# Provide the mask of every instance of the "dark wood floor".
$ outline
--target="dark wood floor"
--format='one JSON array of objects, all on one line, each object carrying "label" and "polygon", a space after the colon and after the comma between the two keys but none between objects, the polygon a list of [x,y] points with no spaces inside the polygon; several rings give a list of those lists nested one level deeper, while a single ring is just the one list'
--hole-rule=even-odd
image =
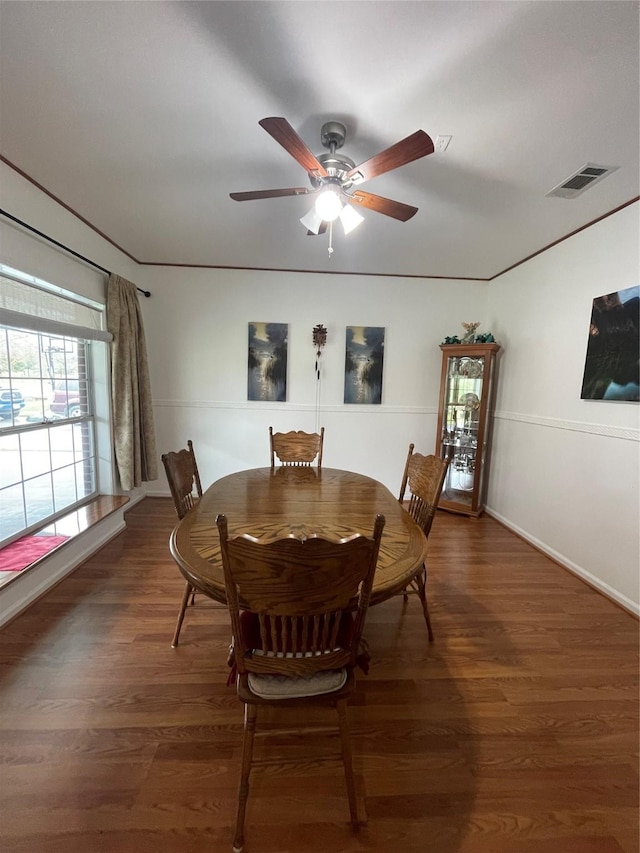
[{"label": "dark wood floor", "polygon": [[[429,646],[417,599],[395,598],[370,610],[365,631],[373,655],[370,675],[361,678],[350,709],[361,810],[369,819],[357,837],[351,830],[340,764],[309,759],[309,743],[274,737],[257,743],[261,753],[291,758],[254,774],[247,816],[247,853],[351,853],[355,851],[443,853],[638,853],[638,621],[487,517],[475,520],[439,513],[430,540],[430,599],[436,642]],[[231,851],[242,728],[242,709],[233,689],[226,686],[229,625],[225,608],[202,599],[188,612],[179,649],[169,647],[183,584],[166,546],[175,517],[170,500],[146,499],[128,514],[128,529],[0,633],[1,691],[0,850],[36,853],[187,853]],[[317,737],[310,752],[326,745]]]}]

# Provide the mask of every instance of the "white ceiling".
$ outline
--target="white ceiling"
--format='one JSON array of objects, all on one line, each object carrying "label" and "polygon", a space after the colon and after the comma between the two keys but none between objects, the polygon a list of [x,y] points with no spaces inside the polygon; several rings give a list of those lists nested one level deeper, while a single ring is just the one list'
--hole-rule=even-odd
[{"label": "white ceiling", "polygon": [[[489,278],[639,195],[639,6],[637,2],[481,2],[367,2],[238,2],[20,2],[1,3],[1,156],[141,262],[429,276]],[[309,185],[304,169],[257,124],[266,116],[284,116],[316,155],[323,152],[319,128],[331,118],[348,126],[343,152],[359,163],[422,127],[430,136],[453,135],[449,147],[361,185],[364,190],[419,207],[418,213],[406,223],[366,210],[364,223],[348,237],[335,233],[335,255],[329,260],[327,236],[308,237],[298,219],[310,208],[310,198],[294,197],[242,202],[230,200],[229,192]],[[620,168],[574,200],[546,198],[544,194],[588,162]]]}]

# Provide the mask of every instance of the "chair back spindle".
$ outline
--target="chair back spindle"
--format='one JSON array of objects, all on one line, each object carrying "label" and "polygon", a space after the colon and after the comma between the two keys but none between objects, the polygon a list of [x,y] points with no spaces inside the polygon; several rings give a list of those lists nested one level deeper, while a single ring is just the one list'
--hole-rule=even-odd
[{"label": "chair back spindle", "polygon": [[186,449],[182,449],[176,452],[170,452],[161,456],[167,479],[178,517],[182,519],[202,495],[202,487],[192,442],[188,440]]},{"label": "chair back spindle", "polygon": [[321,428],[320,433],[306,433],[302,431],[292,431],[285,433],[274,433],[273,428],[269,426],[270,445],[271,467],[275,467],[276,457],[281,465],[310,467],[316,462],[317,467],[321,469],[322,463],[324,432],[324,427]]},{"label": "chair back spindle", "polygon": [[259,707],[284,705],[331,705],[337,710],[339,738],[352,826],[359,826],[351,744],[347,716],[347,701],[355,686],[354,670],[359,661],[358,652],[371,591],[385,519],[380,513],[376,517],[372,536],[355,535],[338,539],[292,535],[277,539],[257,539],[245,534],[229,538],[227,516],[217,516],[227,600],[233,629],[233,654],[237,671],[236,685],[239,699],[245,704],[244,733],[233,852],[238,853],[244,849],[244,825]]},{"label": "chair back spindle", "polygon": [[407,510],[428,538],[431,529],[442,490],[449,463],[449,458],[441,459],[433,454],[427,456],[414,452],[414,443],[409,446],[399,497],[400,504],[404,502],[407,487],[410,494]]},{"label": "chair back spindle", "polygon": [[[365,614],[368,607],[384,521],[384,516],[377,516],[372,537],[359,535],[333,540],[316,537],[293,537],[262,541],[246,535],[229,538],[226,516],[220,515],[217,520],[220,536],[227,599],[233,628],[235,654],[240,677],[250,672],[309,677],[321,671],[355,665]],[[259,627],[258,650],[250,646],[240,624],[240,608],[257,615]],[[341,630],[347,622],[351,625],[346,643]]]},{"label": "chair back spindle", "polygon": [[[400,490],[399,499],[400,504],[405,504],[405,495],[408,487],[410,495],[406,508],[409,514],[422,530],[426,537],[429,537],[442,491],[450,460],[449,456],[442,459],[434,455],[425,456],[414,452],[414,446],[412,442],[409,447]],[[421,601],[430,643],[434,637],[426,595],[427,568],[424,564],[401,592],[406,601],[409,593],[416,593]]]},{"label": "chair back spindle", "polygon": [[[176,512],[179,519],[183,519],[203,494],[201,482],[194,451],[192,441],[188,440],[186,449],[163,454],[161,458],[164,466],[171,494]],[[177,647],[189,597],[193,605],[195,598],[195,589],[190,582],[186,581],[173,639],[171,644],[173,648]]]}]

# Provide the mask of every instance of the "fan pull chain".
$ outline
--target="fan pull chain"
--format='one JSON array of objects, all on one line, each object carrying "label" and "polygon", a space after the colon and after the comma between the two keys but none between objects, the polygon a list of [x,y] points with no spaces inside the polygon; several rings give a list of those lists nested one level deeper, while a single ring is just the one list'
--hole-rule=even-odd
[{"label": "fan pull chain", "polygon": [[332,244],[333,228],[333,222],[332,220],[329,224],[329,241],[328,252],[330,259],[334,251]]}]

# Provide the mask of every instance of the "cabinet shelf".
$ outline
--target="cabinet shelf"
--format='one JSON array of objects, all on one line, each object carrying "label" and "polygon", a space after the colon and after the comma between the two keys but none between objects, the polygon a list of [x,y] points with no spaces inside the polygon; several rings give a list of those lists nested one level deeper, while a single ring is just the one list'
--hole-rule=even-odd
[{"label": "cabinet shelf", "polygon": [[440,345],[443,355],[437,433],[436,453],[442,457],[449,457],[450,463],[438,507],[446,510],[477,517],[483,512],[488,475],[491,416],[495,388],[497,356],[500,347],[497,343],[485,344]]}]

